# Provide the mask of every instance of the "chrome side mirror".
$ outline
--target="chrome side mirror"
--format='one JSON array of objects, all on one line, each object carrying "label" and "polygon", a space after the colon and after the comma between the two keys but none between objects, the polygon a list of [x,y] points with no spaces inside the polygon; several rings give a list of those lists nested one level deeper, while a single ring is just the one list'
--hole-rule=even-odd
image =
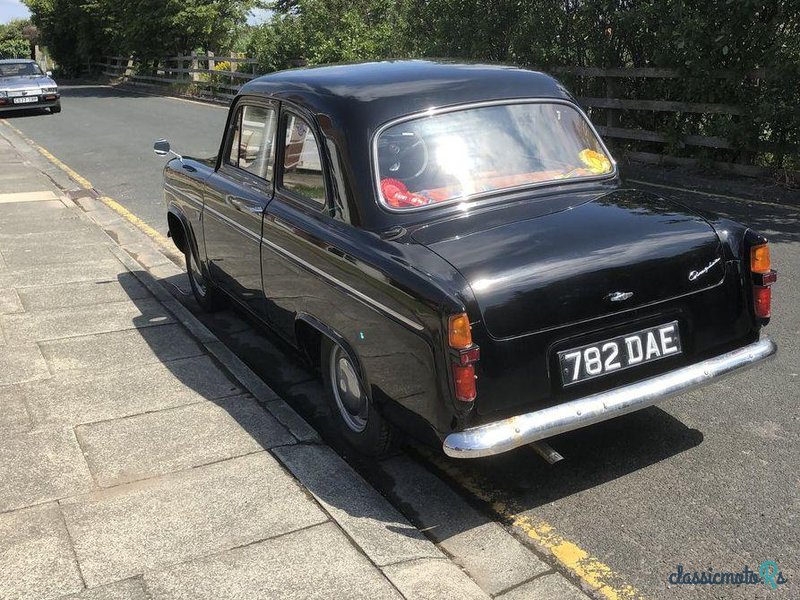
[{"label": "chrome side mirror", "polygon": [[170,143],[164,139],[160,139],[154,143],[154,147],[153,148],[155,153],[160,156],[165,156],[171,152]]}]

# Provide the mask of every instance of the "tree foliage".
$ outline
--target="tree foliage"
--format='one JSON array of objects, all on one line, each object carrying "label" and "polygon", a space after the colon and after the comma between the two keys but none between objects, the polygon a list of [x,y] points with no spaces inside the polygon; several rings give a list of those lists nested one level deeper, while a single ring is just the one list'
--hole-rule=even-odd
[{"label": "tree foliage", "polygon": [[0,24],[0,59],[7,58],[30,58],[31,54],[32,44],[35,44],[38,38],[38,30],[28,20],[22,19],[13,20],[6,24]]},{"label": "tree foliage", "polygon": [[223,52],[229,49],[251,10],[262,4],[259,0],[124,0],[23,0],[31,11],[33,21],[41,30],[43,39],[57,63],[67,71],[77,71],[106,54],[131,55],[144,60],[149,60],[170,55],[187,54],[196,49]]},{"label": "tree foliage", "polygon": [[[680,79],[617,79],[616,97],[727,104],[743,107],[748,118],[726,115],[631,111],[622,114],[617,125],[666,132],[671,153],[687,152],[680,142],[686,134],[726,137],[733,145],[733,151],[710,151],[709,158],[745,160],[756,146],[767,144],[777,149],[761,157],[770,164],[786,164],[782,147],[800,145],[800,0],[480,0],[400,0],[388,3],[377,0],[280,0],[272,5],[277,15],[255,31],[249,49],[266,71],[295,66],[299,59],[308,64],[400,57],[434,57],[507,62],[533,66],[652,67],[679,69]],[[567,82],[578,95],[606,96],[606,81],[601,79],[572,78]],[[769,77],[751,77],[757,69]]]}]

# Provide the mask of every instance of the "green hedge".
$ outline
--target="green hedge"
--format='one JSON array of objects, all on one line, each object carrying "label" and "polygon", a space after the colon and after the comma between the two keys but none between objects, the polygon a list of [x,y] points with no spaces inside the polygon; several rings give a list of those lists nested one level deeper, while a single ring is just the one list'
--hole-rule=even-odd
[{"label": "green hedge", "polygon": [[30,58],[30,46],[28,41],[23,39],[14,39],[10,40],[0,41],[0,59],[15,58]]}]

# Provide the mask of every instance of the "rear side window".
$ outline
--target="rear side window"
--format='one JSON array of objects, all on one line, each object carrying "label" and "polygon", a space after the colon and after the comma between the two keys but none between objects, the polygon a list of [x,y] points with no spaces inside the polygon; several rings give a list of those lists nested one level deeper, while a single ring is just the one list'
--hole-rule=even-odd
[{"label": "rear side window", "polygon": [[282,183],[283,188],[315,203],[321,205],[325,205],[325,187],[321,159],[316,138],[310,125],[302,118],[289,112],[284,121],[285,144],[284,153]]},{"label": "rear side window", "polygon": [[227,161],[230,165],[272,182],[274,173],[275,143],[275,136],[277,128],[277,113],[273,108],[251,105],[245,105],[239,109],[233,124],[234,128],[229,156]]}]

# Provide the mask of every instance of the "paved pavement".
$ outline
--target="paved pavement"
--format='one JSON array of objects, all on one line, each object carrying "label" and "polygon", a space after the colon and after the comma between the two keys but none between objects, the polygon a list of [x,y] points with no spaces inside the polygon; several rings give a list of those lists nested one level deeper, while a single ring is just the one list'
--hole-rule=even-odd
[{"label": "paved pavement", "polygon": [[[527,447],[498,458],[475,461],[451,461],[427,450],[410,446],[401,455],[377,465],[364,463],[326,436],[327,413],[317,381],[284,346],[237,314],[202,315],[192,303],[183,274],[168,275],[172,292],[260,377],[308,419],[329,443],[410,520],[447,551],[459,554],[461,565],[468,565],[472,545],[460,548],[458,543],[478,528],[506,531],[508,527],[545,562],[582,584],[604,568],[612,569],[613,592],[624,598],[631,584],[646,598],[671,598],[677,593],[691,593],[693,597],[793,597],[798,575],[798,482],[796,465],[800,460],[800,445],[797,416],[800,315],[800,288],[797,277],[800,260],[800,211],[795,207],[745,202],[714,195],[701,195],[640,185],[687,203],[735,218],[768,234],[773,243],[773,259],[781,273],[774,300],[775,316],[767,331],[780,343],[779,358],[763,368],[648,410],[551,440],[567,460],[549,467]],[[765,588],[677,589],[666,580],[679,563],[694,570],[738,571],[746,564],[756,568],[764,560],[776,560],[791,583],[775,593]],[[60,122],[58,131],[47,116],[13,118],[12,123],[74,168],[78,165],[67,152],[80,153],[92,144],[94,135]],[[133,96],[118,104],[120,92],[95,91],[96,126],[104,130],[133,119],[127,115]],[[177,107],[187,120],[201,120],[204,108],[172,99],[157,99],[149,121],[153,130],[169,125],[158,116]],[[515,547],[502,538],[500,560],[513,565],[506,582],[521,582],[536,563],[514,563]],[[120,201],[144,219],[149,200],[135,182],[128,182]],[[557,580],[547,572],[515,587],[518,595],[541,593]],[[467,569],[486,591],[492,589],[491,568],[481,574],[479,560]],[[64,114],[84,112],[85,91],[71,98],[67,89]],[[82,174],[110,196],[100,183],[105,167],[87,162]],[[114,149],[119,156],[135,157],[141,150],[121,137]],[[214,126],[198,147],[215,145],[222,127]],[[159,178],[160,163],[152,166],[149,177]],[[161,216],[149,223],[163,230]],[[563,566],[572,563],[581,574]],[[63,155],[55,149],[64,142]],[[493,539],[491,531],[480,539]],[[72,135],[70,143],[59,138]],[[568,597],[563,590],[554,597]]]},{"label": "paved pavement", "polygon": [[[262,598],[330,598],[485,599],[530,584],[541,585],[540,600],[585,596],[503,529],[483,519],[493,537],[477,541],[453,535],[427,538],[319,438],[318,434],[164,289],[158,276],[180,279],[184,274],[158,251],[157,246],[93,197],[66,197],[0,134],[0,382],[0,596],[3,600],[94,599],[147,600]],[[510,559],[487,571],[486,566],[505,554]]]}]

